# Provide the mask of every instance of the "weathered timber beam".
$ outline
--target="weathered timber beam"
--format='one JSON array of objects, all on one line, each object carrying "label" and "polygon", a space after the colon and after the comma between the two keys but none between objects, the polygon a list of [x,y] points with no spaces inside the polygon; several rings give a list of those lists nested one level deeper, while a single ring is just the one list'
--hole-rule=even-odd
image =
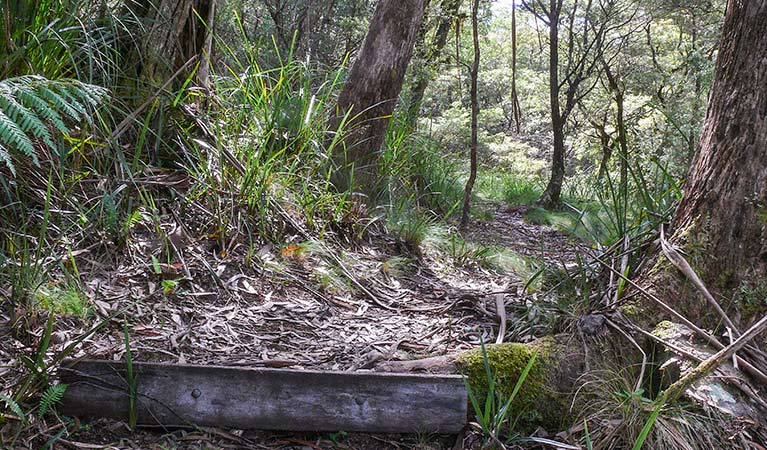
[{"label": "weathered timber beam", "polygon": [[[389,433],[458,433],[467,422],[467,394],[461,376],[377,373],[363,373],[187,365],[159,363],[132,363],[136,380],[138,423],[146,425],[185,426],[191,425],[228,427],[244,429],[319,431],[355,431]],[[84,417],[106,417],[121,420],[128,419],[130,399],[125,362],[89,361],[66,362],[59,371],[60,381],[69,385],[59,409],[62,414]]]}]

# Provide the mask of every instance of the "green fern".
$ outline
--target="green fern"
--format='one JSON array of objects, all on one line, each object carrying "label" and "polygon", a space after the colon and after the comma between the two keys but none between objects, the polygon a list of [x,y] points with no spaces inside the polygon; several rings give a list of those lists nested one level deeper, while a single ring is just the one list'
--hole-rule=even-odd
[{"label": "green fern", "polygon": [[70,134],[63,117],[74,122],[86,121],[91,123],[89,109],[98,106],[106,97],[106,89],[74,80],[52,80],[36,75],[28,75],[19,77],[0,80],[0,163],[5,163],[13,175],[17,174],[12,162],[11,152],[19,152],[32,159],[33,163],[39,166],[38,154],[34,144],[38,142],[53,150],[56,146],[51,132],[53,128],[63,134]]},{"label": "green fern", "polygon": [[0,392],[0,398],[15,415],[19,417],[22,421],[26,421],[26,417],[18,403],[8,396]]},{"label": "green fern", "polygon": [[38,412],[38,417],[42,417],[58,403],[62,398],[68,386],[67,384],[50,385],[43,394],[40,401]]}]

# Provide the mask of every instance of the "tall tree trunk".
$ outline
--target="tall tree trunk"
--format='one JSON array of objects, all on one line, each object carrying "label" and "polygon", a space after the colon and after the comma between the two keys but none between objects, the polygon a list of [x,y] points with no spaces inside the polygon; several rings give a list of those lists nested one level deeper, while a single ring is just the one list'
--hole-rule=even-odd
[{"label": "tall tree trunk", "polygon": [[[603,56],[602,61],[605,76],[608,81],[608,87],[613,94],[616,107],[616,117],[617,141],[619,152],[619,166],[620,170],[619,179],[619,199],[626,203],[628,199],[628,141],[625,120],[624,103],[624,92],[621,87],[619,78],[616,76]],[[626,204],[621,205],[625,210]]]},{"label": "tall tree trunk", "polygon": [[[686,250],[693,264],[710,289],[727,304],[731,302],[736,311],[730,311],[735,319],[742,315],[742,328],[767,309],[763,299],[767,288],[767,174],[767,56],[767,0],[738,1],[730,0],[725,18],[710,102],[699,145],[685,185],[684,196],[672,223],[672,241]],[[691,317],[706,318],[705,326],[717,326],[718,320],[698,297],[682,282],[670,283],[676,278],[673,269],[667,269],[665,279],[651,279],[658,290],[668,290],[665,297],[674,301],[676,306]],[[655,272],[663,266],[656,265]]]},{"label": "tall tree trunk", "polygon": [[440,10],[441,19],[434,36],[433,42],[427,42],[424,31],[422,45],[426,47],[421,59],[423,67],[418,68],[415,73],[415,80],[411,88],[408,110],[409,119],[411,126],[415,125],[425,92],[432,78],[432,72],[439,64],[439,58],[446,44],[450,31],[458,13],[462,0],[442,0]]},{"label": "tall tree trunk", "polygon": [[335,180],[340,188],[354,187],[361,190],[370,197],[376,196],[379,153],[384,141],[389,121],[402,87],[405,73],[410,60],[414,42],[424,11],[424,0],[379,0],[362,47],[339,97],[337,114],[331,118],[331,128],[337,130],[347,113],[350,120],[345,126],[344,144],[334,157],[337,167]]},{"label": "tall tree trunk", "polygon": [[512,1],[511,34],[512,32],[512,71],[511,94],[511,109],[512,119],[515,127],[515,131],[518,135],[520,132],[520,120],[521,112],[516,84],[517,74],[516,61],[517,63],[517,42],[516,19],[516,3]]},{"label": "tall tree trunk", "polygon": [[473,0],[471,16],[472,24],[473,46],[474,57],[470,70],[471,123],[470,164],[470,174],[465,187],[462,214],[460,225],[461,230],[465,230],[469,223],[471,198],[473,187],[477,176],[478,130],[478,116],[479,112],[478,93],[478,75],[480,59],[480,52],[478,30],[478,18],[479,0]]},{"label": "tall tree trunk", "polygon": [[538,202],[541,206],[548,208],[557,207],[560,201],[565,169],[564,164],[565,149],[564,134],[565,120],[562,116],[559,95],[560,89],[558,72],[559,68],[559,21],[561,1],[551,0],[549,14],[549,84],[551,119],[553,138],[552,162],[550,178],[546,188]]},{"label": "tall tree trunk", "polygon": [[209,0],[208,14],[206,20],[203,45],[200,50],[202,59],[196,74],[197,84],[205,89],[210,89],[211,66],[213,55],[213,31],[215,24],[216,9],[218,0]]}]

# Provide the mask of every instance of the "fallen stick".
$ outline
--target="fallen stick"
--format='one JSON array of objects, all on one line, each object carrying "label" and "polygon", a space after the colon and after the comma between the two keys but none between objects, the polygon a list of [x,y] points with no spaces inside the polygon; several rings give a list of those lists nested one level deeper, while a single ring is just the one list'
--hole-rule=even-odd
[{"label": "fallen stick", "polygon": [[663,226],[660,227],[660,241],[662,251],[669,261],[681,272],[685,275],[706,300],[710,306],[714,309],[719,316],[727,325],[730,329],[740,336],[740,331],[714,298],[698,275],[683,256],[665,239]]}]

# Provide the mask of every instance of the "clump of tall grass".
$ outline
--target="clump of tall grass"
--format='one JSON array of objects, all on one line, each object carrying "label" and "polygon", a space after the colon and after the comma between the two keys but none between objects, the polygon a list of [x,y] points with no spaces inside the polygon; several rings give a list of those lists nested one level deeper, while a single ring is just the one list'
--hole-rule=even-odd
[{"label": "clump of tall grass", "polygon": [[540,196],[542,192],[540,180],[536,180],[529,177],[517,174],[512,172],[493,169],[486,169],[481,172],[476,187],[477,191],[477,195],[496,202],[504,204],[511,207],[534,204]]},{"label": "clump of tall grass", "polygon": [[451,216],[456,210],[463,196],[463,191],[461,166],[455,158],[445,155],[444,150],[439,147],[439,142],[426,136],[413,131],[408,122],[407,114],[395,114],[389,125],[384,149],[381,156],[380,174],[384,184],[378,204],[386,203],[391,204],[404,200],[417,207],[435,212],[445,217]]},{"label": "clump of tall grass", "polygon": [[[331,181],[333,169],[331,157],[344,129],[330,131],[327,121],[340,80],[340,71],[331,72],[319,78],[305,64],[287,55],[280,66],[269,69],[260,68],[258,61],[259,48],[248,45],[236,52],[219,40],[219,47],[225,50],[227,63],[212,78],[212,97],[203,111],[188,111],[187,120],[193,117],[194,123],[182,137],[186,148],[184,168],[195,180],[189,199],[202,201],[216,216],[231,217],[232,206],[243,208],[252,220],[257,236],[278,242],[285,233],[300,231],[324,232],[332,224],[345,220],[354,209],[349,193],[336,191]],[[197,100],[192,95],[185,99],[189,104]]]},{"label": "clump of tall grass", "polygon": [[712,433],[711,430],[726,428],[730,420],[714,410],[704,411],[698,406],[688,403],[669,405],[656,404],[643,388],[636,388],[633,371],[624,369],[620,370],[605,369],[591,372],[583,376],[583,382],[579,394],[590,399],[584,403],[574,402],[580,405],[576,414],[581,417],[578,423],[589,423],[587,438],[595,448],[614,449],[660,449],[669,450],[681,448],[700,450],[714,448],[730,448],[733,442],[723,442],[723,433]]},{"label": "clump of tall grass", "polygon": [[22,75],[35,74],[55,79],[62,78],[75,78],[81,81],[106,87],[117,80],[123,72],[122,55],[132,40],[132,30],[140,29],[141,25],[135,16],[130,14],[129,9],[113,2],[94,2],[90,0],[39,0],[34,2],[26,1],[6,2],[5,6],[10,9],[4,17],[11,20],[4,21],[4,39],[0,40],[0,79]]}]

